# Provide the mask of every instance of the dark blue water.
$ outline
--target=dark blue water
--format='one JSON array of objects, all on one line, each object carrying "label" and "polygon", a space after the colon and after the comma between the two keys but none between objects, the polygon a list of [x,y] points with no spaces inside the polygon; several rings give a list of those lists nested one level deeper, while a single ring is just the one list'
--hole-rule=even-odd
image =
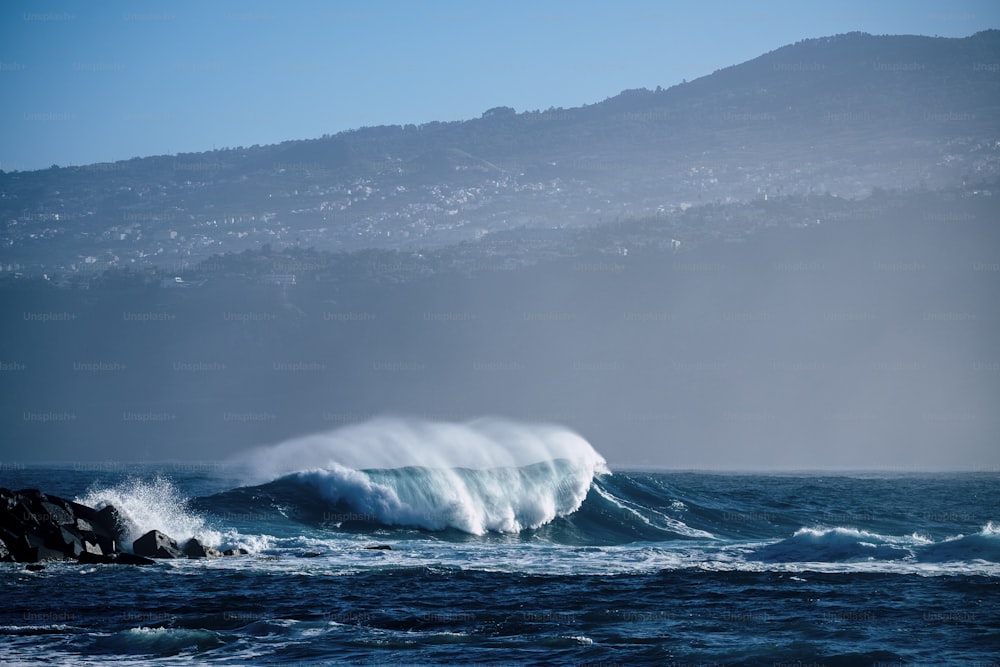
[{"label": "dark blue water", "polygon": [[[134,533],[157,527],[182,540],[195,534],[222,547],[245,546],[252,555],[199,561],[163,561],[149,567],[50,565],[38,573],[17,564],[0,564],[0,664],[74,664],[333,664],[904,665],[997,665],[1000,657],[1000,477],[995,473],[904,475],[727,475],[586,470],[570,460],[494,469],[325,469],[247,484],[230,468],[212,465],[5,467],[0,486],[31,487],[97,504],[111,501],[129,516]],[[391,544],[392,551],[364,549],[373,544]]]}]

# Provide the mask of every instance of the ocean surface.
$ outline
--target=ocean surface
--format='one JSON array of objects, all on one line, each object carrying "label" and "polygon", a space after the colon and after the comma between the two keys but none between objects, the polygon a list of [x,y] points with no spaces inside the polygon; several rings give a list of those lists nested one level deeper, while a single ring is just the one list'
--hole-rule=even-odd
[{"label": "ocean surface", "polygon": [[[1000,665],[1000,474],[993,472],[941,474],[722,474],[610,470],[583,439],[554,430],[513,433],[514,448],[503,443],[512,429],[478,429],[468,447],[459,444],[470,434],[407,431],[375,446],[354,446],[361,438],[312,438],[260,451],[235,463],[3,465],[0,486],[37,489],[97,506],[111,502],[125,514],[131,538],[155,527],[182,541],[194,535],[221,548],[245,547],[250,556],[160,562],[152,566],[83,566],[65,561],[31,573],[21,564],[0,564],[0,664],[141,664],[306,665],[351,664],[631,665]],[[454,443],[430,447],[433,456],[413,454],[415,440],[431,437]],[[365,460],[396,459],[397,465],[355,466]]]}]

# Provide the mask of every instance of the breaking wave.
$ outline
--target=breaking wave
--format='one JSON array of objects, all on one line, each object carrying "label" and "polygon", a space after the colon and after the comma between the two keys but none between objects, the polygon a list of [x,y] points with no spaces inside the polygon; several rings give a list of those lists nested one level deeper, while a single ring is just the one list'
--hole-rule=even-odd
[{"label": "breaking wave", "polygon": [[99,509],[111,504],[116,508],[123,522],[122,528],[124,540],[123,548],[130,550],[133,541],[147,532],[154,529],[165,533],[182,543],[195,536],[204,543],[217,547],[222,537],[218,532],[209,527],[205,519],[189,507],[189,502],[169,479],[158,476],[150,480],[131,478],[115,486],[92,488],[84,496],[76,498],[76,502]]},{"label": "breaking wave", "polygon": [[468,534],[511,533],[537,528],[578,510],[586,498],[596,474],[609,474],[604,460],[584,438],[563,427],[546,424],[529,424],[494,418],[455,423],[396,418],[382,418],[256,450],[243,458],[240,463],[252,479],[270,479],[266,487],[287,498],[302,511],[309,511],[306,489],[314,491],[325,505],[327,522],[340,525],[339,516],[355,521],[437,530],[454,529]]}]

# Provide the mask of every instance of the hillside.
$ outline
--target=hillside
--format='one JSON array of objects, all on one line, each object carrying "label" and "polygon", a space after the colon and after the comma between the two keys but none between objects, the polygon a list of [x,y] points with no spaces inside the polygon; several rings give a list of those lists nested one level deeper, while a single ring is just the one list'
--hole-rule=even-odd
[{"label": "hillside", "polygon": [[109,268],[159,266],[179,271],[214,254],[258,248],[313,247],[330,250],[435,248],[525,227],[573,229],[630,218],[670,214],[693,206],[749,201],[767,196],[824,193],[856,199],[878,188],[945,187],[994,179],[1000,171],[1000,31],[992,30],[961,39],[851,34],[799,42],[705,77],[660,91],[634,90],[583,108],[520,112],[501,107],[464,122],[365,128],[313,140],[28,172],[0,173],[0,270],[5,273],[99,273]]},{"label": "hillside", "polygon": [[[491,414],[566,424],[586,435],[615,464],[644,464],[793,467],[805,461],[796,452],[811,451],[813,465],[863,460],[887,467],[886,442],[907,449],[910,461],[943,466],[950,451],[988,461],[1000,424],[995,407],[1000,390],[998,291],[1000,287],[1000,239],[993,195],[953,190],[878,194],[856,201],[817,195],[688,210],[685,225],[755,226],[743,243],[707,238],[689,253],[657,247],[657,217],[579,231],[570,245],[574,254],[507,271],[501,258],[471,261],[459,247],[419,256],[375,250],[346,254],[291,249],[216,257],[194,274],[188,288],[167,289],[135,272],[96,281],[86,290],[57,288],[43,280],[0,281],[0,427],[9,459],[89,460],[97,450],[117,461],[225,457],[242,448],[337,427],[385,412],[457,421]],[[296,285],[276,285],[256,278],[295,266]],[[514,234],[536,255],[552,248]],[[609,243],[628,243],[627,255],[601,252]]]}]

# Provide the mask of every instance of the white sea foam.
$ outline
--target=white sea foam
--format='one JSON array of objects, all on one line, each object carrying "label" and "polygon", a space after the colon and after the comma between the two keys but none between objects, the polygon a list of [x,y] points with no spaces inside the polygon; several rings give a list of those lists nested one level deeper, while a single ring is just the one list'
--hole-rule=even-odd
[{"label": "white sea foam", "polygon": [[561,459],[590,466],[596,472],[607,472],[605,461],[583,437],[560,425],[529,423],[497,418],[482,418],[465,422],[443,422],[397,417],[380,417],[368,421],[255,449],[236,460],[257,484],[295,472],[314,469],[352,468],[356,470],[410,467],[487,469],[522,466]]},{"label": "white sea foam", "polygon": [[460,423],[449,423],[397,418],[379,418],[367,422],[255,450],[241,460],[255,481],[267,481],[294,473],[333,503],[341,502],[367,518],[383,524],[416,526],[433,530],[453,528],[474,534],[490,532],[514,532],[539,526],[577,510],[586,497],[595,474],[608,472],[605,461],[583,437],[559,425],[531,424],[493,418]]},{"label": "white sea foam", "polygon": [[298,478],[316,487],[329,501],[346,503],[355,512],[374,521],[389,525],[416,526],[432,530],[451,528],[478,535],[490,532],[513,532],[538,527],[577,510],[586,498],[593,476],[593,468],[559,459],[545,464],[483,470],[447,468],[413,468],[397,471],[361,471],[342,467],[298,473]]},{"label": "white sea foam", "polygon": [[124,520],[125,543],[120,546],[129,550],[133,541],[150,530],[158,530],[170,536],[181,544],[195,536],[203,543],[214,546],[220,543],[221,535],[208,526],[204,519],[189,509],[185,498],[168,478],[156,477],[149,481],[131,478],[113,487],[92,488],[84,496],[77,498],[77,502],[99,509],[109,505],[114,506]]}]

